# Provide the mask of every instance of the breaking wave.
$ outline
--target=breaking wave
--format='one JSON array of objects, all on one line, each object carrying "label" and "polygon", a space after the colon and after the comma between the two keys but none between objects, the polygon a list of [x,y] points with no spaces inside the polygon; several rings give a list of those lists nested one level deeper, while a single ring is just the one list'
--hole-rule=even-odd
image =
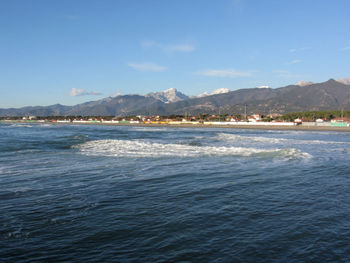
[{"label": "breaking wave", "polygon": [[276,143],[280,143],[285,141],[289,141],[287,139],[279,138],[258,137],[250,136],[243,136],[234,134],[220,133],[219,133],[217,137],[219,140],[228,141],[244,141],[261,142]]},{"label": "breaking wave", "polygon": [[130,127],[129,131],[137,131],[152,132],[167,131],[171,130],[167,127]]},{"label": "breaking wave", "polygon": [[295,139],[277,138],[262,137],[254,136],[245,136],[233,134],[224,133],[220,133],[216,136],[218,140],[227,141],[235,141],[254,142],[258,142],[275,144],[289,142],[289,143],[298,144],[350,144],[350,142],[327,141],[321,140],[299,140]]},{"label": "breaking wave", "polygon": [[21,128],[25,127],[29,127],[30,128],[35,126],[33,125],[28,124],[14,123],[16,124],[12,124],[7,127],[23,127]]},{"label": "breaking wave", "polygon": [[136,158],[145,157],[188,157],[211,156],[240,156],[244,157],[255,156],[288,159],[297,159],[310,158],[311,155],[293,148],[283,149],[263,149],[243,147],[233,147],[219,146],[221,147],[177,144],[169,144],[153,143],[140,140],[95,140],[74,146],[72,147],[78,149],[81,153],[92,156],[128,157],[138,157]]}]

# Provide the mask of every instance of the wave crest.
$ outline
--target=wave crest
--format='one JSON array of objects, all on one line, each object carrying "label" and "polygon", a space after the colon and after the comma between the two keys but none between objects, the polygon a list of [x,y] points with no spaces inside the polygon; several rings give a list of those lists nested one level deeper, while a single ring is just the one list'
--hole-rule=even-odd
[{"label": "wave crest", "polygon": [[274,144],[283,143],[288,142],[286,143],[301,144],[350,144],[350,142],[327,141],[317,140],[305,140],[297,139],[275,138],[264,137],[252,136],[245,136],[233,134],[224,133],[220,133],[217,135],[217,139],[222,141],[239,142],[248,142],[263,143],[267,143]]},{"label": "wave crest", "polygon": [[286,141],[287,141],[287,139],[279,138],[258,137],[250,136],[243,136],[234,134],[220,133],[217,136],[219,140],[228,141],[244,141],[257,142],[276,143],[280,143]]}]

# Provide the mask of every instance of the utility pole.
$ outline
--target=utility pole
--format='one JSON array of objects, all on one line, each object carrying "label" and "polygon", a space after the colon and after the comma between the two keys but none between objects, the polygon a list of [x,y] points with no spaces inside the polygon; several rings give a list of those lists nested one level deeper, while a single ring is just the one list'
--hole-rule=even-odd
[{"label": "utility pole", "polygon": [[341,111],[341,117],[343,121],[344,119],[344,111],[342,106]]},{"label": "utility pole", "polygon": [[247,120],[247,104],[245,104],[245,115],[244,113],[245,117],[245,120]]}]

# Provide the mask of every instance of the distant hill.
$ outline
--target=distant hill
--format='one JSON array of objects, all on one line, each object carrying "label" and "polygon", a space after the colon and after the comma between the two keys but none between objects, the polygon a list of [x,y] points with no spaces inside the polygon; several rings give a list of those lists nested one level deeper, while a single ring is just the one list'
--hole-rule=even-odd
[{"label": "distant hill", "polygon": [[38,116],[56,116],[63,115],[61,114],[70,110],[71,106],[66,106],[58,104],[54,104],[56,105],[46,106],[31,106],[19,108],[0,109],[0,116],[27,116],[31,115]]},{"label": "distant hill", "polygon": [[301,111],[308,111],[331,110],[350,109],[350,86],[334,80],[335,79],[331,79],[326,82],[313,84],[305,86],[289,86],[284,88],[276,89],[281,93],[277,97],[269,99],[264,102],[269,108],[282,113],[286,112]]},{"label": "distant hill", "polygon": [[275,89],[267,88],[258,88],[244,89],[201,97],[190,98],[174,89],[167,90],[163,92],[150,93],[145,96],[137,95],[127,95],[114,97],[110,97],[100,100],[88,102],[72,106],[65,106],[58,104],[44,107],[44,106],[4,109],[0,109],[0,116],[22,116],[33,115],[37,116],[70,115],[88,115],[92,116],[103,115],[115,116],[120,115],[159,115],[182,114],[215,113],[220,113],[243,114],[246,106],[248,113],[284,113],[300,111],[335,110],[343,109],[350,110],[350,87],[344,79],[338,81],[331,79],[325,82],[321,83],[302,82],[297,84]]},{"label": "distant hill", "polygon": [[150,106],[156,107],[159,104],[164,104],[164,103],[152,97],[148,97],[137,95],[126,95],[124,96],[111,97],[100,100],[88,102],[72,106],[55,105],[49,106],[26,107],[15,109],[16,108],[4,109],[0,109],[0,116],[26,116],[30,115],[39,116],[75,116],[79,115],[84,116],[107,116],[126,115],[134,111],[141,111]]},{"label": "distant hill", "polygon": [[131,112],[135,111],[136,112],[141,111],[151,105],[155,107],[160,104],[164,104],[164,103],[152,97],[147,97],[139,95],[125,95],[123,96],[111,97],[97,101],[90,102],[76,105],[72,107],[61,115],[85,115],[96,116],[101,115],[106,116],[127,115]]},{"label": "distant hill", "polygon": [[246,104],[248,113],[283,113],[299,111],[305,111],[342,109],[350,109],[350,85],[346,85],[340,82],[330,79],[329,81],[321,83],[316,83],[303,86],[297,85],[291,85],[276,89],[263,89],[259,88],[243,89],[223,94],[220,94],[173,103],[159,107],[153,110],[149,108],[149,111],[161,114],[175,114],[186,113],[190,114],[207,113],[227,113],[240,114],[244,113]]}]

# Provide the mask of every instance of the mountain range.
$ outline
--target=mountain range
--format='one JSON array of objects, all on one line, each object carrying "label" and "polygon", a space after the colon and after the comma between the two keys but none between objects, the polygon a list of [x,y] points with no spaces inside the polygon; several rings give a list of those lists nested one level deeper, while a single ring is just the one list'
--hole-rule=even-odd
[{"label": "mountain range", "polygon": [[152,92],[145,95],[126,95],[113,97],[109,97],[96,101],[92,101],[72,106],[66,106],[58,104],[49,106],[41,106],[17,108],[0,109],[0,116],[26,116],[30,115],[41,116],[70,116],[74,115],[91,116],[159,115],[181,114],[218,113],[243,114],[247,108],[247,113],[278,113],[282,114],[290,112],[305,111],[331,110],[350,109],[350,78],[336,80],[332,79],[321,83],[316,83],[301,81],[296,84],[274,89],[265,86],[254,88],[231,91],[224,89],[220,89],[211,93],[205,93],[197,97],[190,97],[178,91],[174,88],[169,89],[162,92]]}]

